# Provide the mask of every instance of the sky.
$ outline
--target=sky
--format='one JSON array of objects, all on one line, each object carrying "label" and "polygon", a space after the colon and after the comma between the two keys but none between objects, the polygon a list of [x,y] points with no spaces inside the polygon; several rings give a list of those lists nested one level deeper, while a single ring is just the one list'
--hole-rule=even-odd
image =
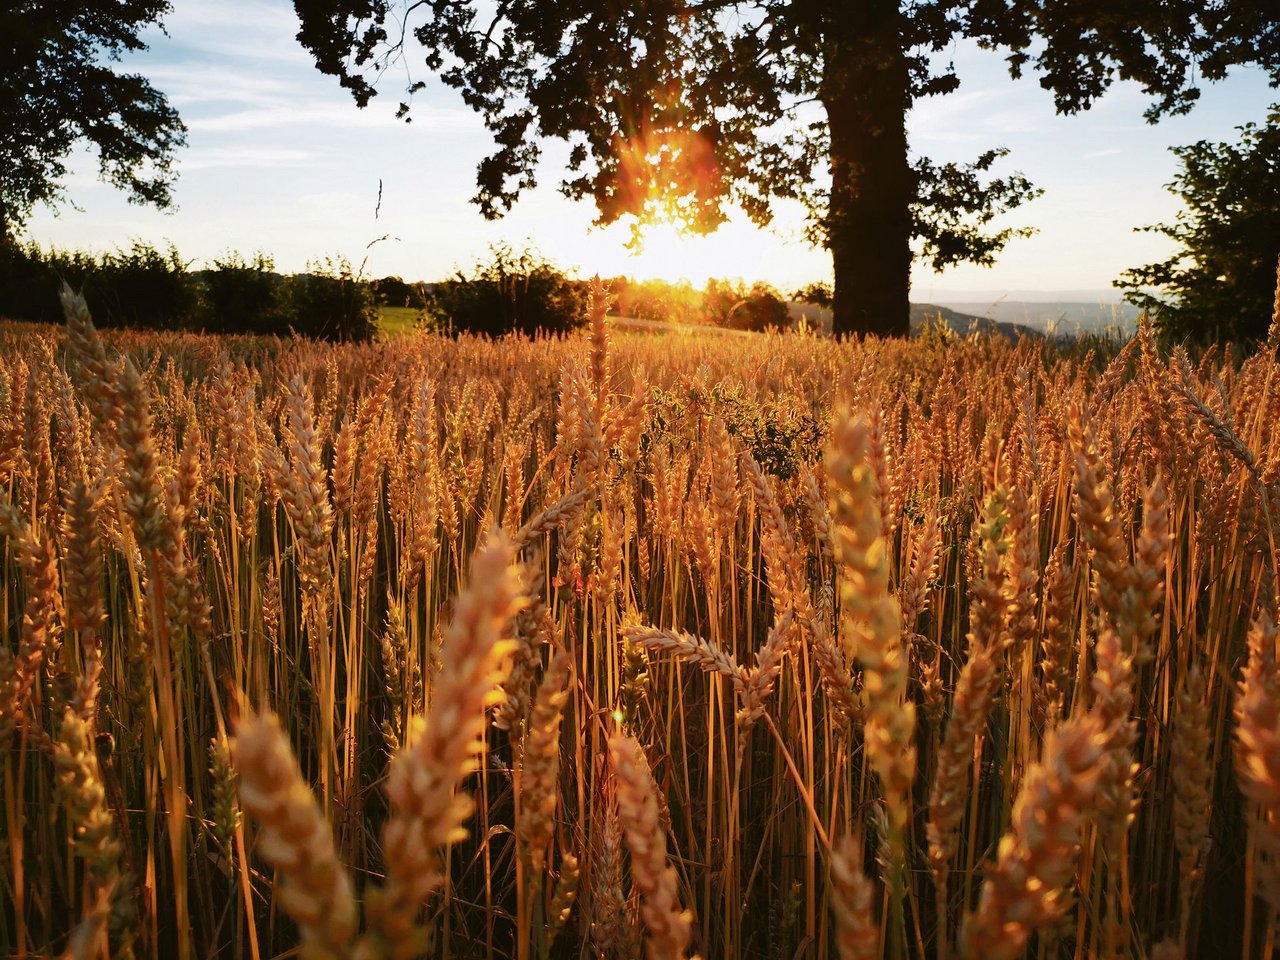
[{"label": "sky", "polygon": [[[37,211],[29,226],[30,237],[46,245],[106,252],[137,238],[160,246],[171,241],[197,268],[230,251],[267,252],[283,272],[301,270],[311,258],[346,258],[368,275],[437,280],[474,266],[495,242],[532,246],[569,273],[688,279],[700,287],[710,276],[765,280],[785,291],[831,276],[830,257],[802,240],[803,211],[783,205],[771,230],[758,230],[739,213],[710,237],[681,237],[668,226],[651,230],[639,255],[627,249],[628,225],[593,228],[594,206],[558,194],[566,153],[559,143],[546,144],[538,187],[524,195],[506,218],[488,223],[472,203],[475,167],[492,146],[481,122],[452,92],[433,82],[415,98],[410,125],[394,118],[405,76],[388,73],[369,107],[360,110],[333,77],[321,75],[295,38],[297,24],[291,3],[272,0],[175,0],[164,31],[149,30],[150,49],[125,61],[167,95],[189,127],[188,144],[177,157],[176,210],[166,212],[127,204],[122,194],[97,181],[93,155],[77,154],[65,184],[70,205]],[[907,121],[912,150],[940,161],[972,160],[991,145],[1011,148],[998,172],[1021,171],[1046,193],[1011,214],[1007,222],[1039,228],[1034,238],[1014,240],[991,269],[964,265],[937,275],[919,263],[912,272],[912,300],[1079,299],[1099,296],[1124,269],[1168,256],[1169,241],[1133,228],[1173,219],[1179,203],[1164,187],[1178,171],[1168,147],[1203,139],[1234,140],[1237,125],[1265,120],[1267,105],[1280,97],[1259,71],[1236,71],[1221,84],[1207,85],[1193,114],[1148,125],[1141,116],[1147,101],[1135,84],[1117,85],[1086,114],[1060,118],[1034,78],[1011,81],[999,56],[962,42],[942,55],[954,61],[962,82],[959,93],[918,102]]]}]

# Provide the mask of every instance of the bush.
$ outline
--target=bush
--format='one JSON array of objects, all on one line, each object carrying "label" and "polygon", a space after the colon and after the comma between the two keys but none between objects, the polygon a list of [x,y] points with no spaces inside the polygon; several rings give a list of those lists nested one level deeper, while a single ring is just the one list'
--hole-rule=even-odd
[{"label": "bush", "polygon": [[349,261],[326,258],[322,261],[308,261],[307,272],[287,277],[282,286],[282,301],[284,322],[292,331],[304,336],[340,342],[369,340],[378,334],[378,316],[373,293],[369,283],[354,275]]},{"label": "bush", "polygon": [[99,326],[128,326],[150,328],[184,327],[195,318],[199,302],[198,284],[172,244],[164,252],[142,241],[134,241],[130,248],[95,257],[82,252],[43,251],[35,244],[3,243],[0,254],[0,314],[17,319],[44,322],[61,322],[62,316],[57,293],[63,280],[83,293]]},{"label": "bush", "polygon": [[373,282],[373,288],[377,304],[383,306],[423,309],[425,305],[425,292],[423,284],[407,282],[398,276],[387,276]]},{"label": "bush", "polygon": [[831,285],[820,281],[811,283],[795,291],[792,296],[792,300],[831,310],[834,304],[834,297]]},{"label": "bush", "polygon": [[428,309],[440,326],[455,332],[469,332],[495,336],[514,331],[529,335],[541,332],[556,333],[570,330],[583,322],[586,296],[582,286],[571,281],[564,273],[531,250],[515,254],[507,245],[496,245],[491,248],[491,261],[477,264],[473,275],[469,277],[459,272],[456,278],[439,283],[429,296]]},{"label": "bush", "polygon": [[[57,296],[60,280],[59,272],[54,263],[55,250],[45,254],[36,244],[22,244],[12,241],[0,241],[0,316],[20,320],[55,323],[61,321],[61,310]],[[67,276],[67,280],[74,285],[81,283],[83,275],[91,271],[94,265],[93,259],[83,254],[75,254],[76,259],[86,261],[82,266],[78,264],[73,276]]]},{"label": "bush", "polygon": [[135,240],[129,250],[103,254],[96,270],[85,279],[83,292],[95,316],[102,316],[113,325],[159,329],[187,327],[194,320],[199,303],[199,291],[196,281],[172,244],[163,252],[144,242]]},{"label": "bush", "polygon": [[623,316],[647,320],[685,324],[697,323],[702,297],[687,280],[675,283],[658,280],[633,282],[625,278],[620,278],[614,282],[616,298],[614,313]]},{"label": "bush", "polygon": [[747,290],[742,284],[712,279],[708,282],[704,296],[704,308],[710,322],[727,328],[760,332],[768,330],[780,330],[790,327],[790,319],[787,304],[773,287],[763,283],[757,283]]},{"label": "bush", "polygon": [[223,333],[283,334],[288,332],[290,318],[282,300],[283,278],[276,272],[272,257],[259,252],[249,261],[235,251],[221,259],[213,260],[213,268],[199,274],[203,287],[204,308],[201,315],[202,324],[208,332]]}]

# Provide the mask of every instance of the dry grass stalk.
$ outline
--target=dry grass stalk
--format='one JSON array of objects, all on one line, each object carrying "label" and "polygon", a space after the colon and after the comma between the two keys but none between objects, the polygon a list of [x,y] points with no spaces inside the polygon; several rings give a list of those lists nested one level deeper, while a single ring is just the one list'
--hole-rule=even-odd
[{"label": "dry grass stalk", "polygon": [[624,950],[633,941],[633,929],[627,910],[627,898],[623,888],[623,836],[619,815],[616,781],[607,765],[601,764],[600,794],[596,807],[590,867],[590,940],[599,955],[606,958]]},{"label": "dry grass stalk", "polygon": [[1258,892],[1266,899],[1274,916],[1280,916],[1280,667],[1276,660],[1276,625],[1269,616],[1263,615],[1254,621],[1248,635],[1249,658],[1243,672],[1235,702],[1236,730],[1236,764],[1240,788],[1254,813],[1249,824],[1250,836],[1256,857]]},{"label": "dry grass stalk", "polygon": [[123,848],[118,838],[116,824],[107,804],[105,790],[92,739],[91,727],[69,706],[63,713],[57,736],[52,742],[51,755],[58,791],[65,806],[77,855],[84,861],[96,902],[109,911],[108,927],[112,942],[112,956],[123,958],[132,957],[135,934],[132,897],[123,865]]},{"label": "dry grass stalk", "polygon": [[8,504],[0,503],[0,532],[13,542],[16,562],[23,573],[27,591],[16,654],[7,647],[0,647],[0,742],[4,742],[21,723],[39,679],[42,666],[57,646],[60,630],[57,556],[52,541],[46,537],[39,537]]},{"label": "dry grass stalk", "polygon": [[836,949],[839,960],[879,960],[881,954],[880,929],[872,910],[873,885],[863,871],[861,844],[854,836],[844,836],[831,852],[830,865],[832,879],[831,904],[836,926]]},{"label": "dry grass stalk", "polygon": [[1240,437],[1231,422],[1213,411],[1199,396],[1185,351],[1180,347],[1175,350],[1174,356],[1179,376],[1170,378],[1169,383],[1187,411],[1200,422],[1217,443],[1220,449],[1241,463],[1255,480],[1262,483],[1256,455]]},{"label": "dry grass stalk", "polygon": [[986,725],[993,696],[999,681],[999,671],[991,646],[979,640],[971,644],[970,656],[957,681],[953,707],[937,757],[937,764],[929,797],[929,822],[927,828],[930,864],[940,899],[946,903],[946,880],[957,847],[957,832],[963,819],[969,798],[969,772],[974,756],[974,742]]},{"label": "dry grass stalk", "polygon": [[547,942],[552,945],[565,928],[577,897],[577,893],[580,877],[579,861],[573,853],[565,853],[561,859],[560,874],[556,883],[552,899],[547,912],[548,920]]},{"label": "dry grass stalk", "polygon": [[664,630],[640,625],[628,625],[622,630],[627,643],[643,645],[646,649],[671,655],[679,659],[699,666],[703,671],[721,676],[731,683],[736,693],[741,694],[746,688],[749,678],[748,672],[738,664],[732,654],[703,639],[681,631]]},{"label": "dry grass stalk", "polygon": [[864,739],[869,763],[877,775],[886,799],[893,870],[901,872],[903,861],[903,834],[909,817],[909,797],[916,770],[915,707],[907,698],[908,663],[902,636],[900,611],[889,587],[888,557],[875,490],[876,480],[871,461],[871,429],[864,420],[845,415],[838,419],[826,460],[835,554],[841,567],[841,636],[846,656],[862,664],[864,680],[865,712]]},{"label": "dry grass stalk", "polygon": [[1169,773],[1173,789],[1174,842],[1180,858],[1180,943],[1186,943],[1199,884],[1202,878],[1210,846],[1210,818],[1212,811],[1213,773],[1210,763],[1212,726],[1208,698],[1203,673],[1198,665],[1193,665],[1177,700],[1178,709],[1174,716]]},{"label": "dry grass stalk", "polygon": [[553,629],[548,611],[542,596],[544,580],[540,557],[525,565],[525,601],[514,620],[514,647],[510,668],[502,685],[503,698],[494,712],[494,726],[511,734],[513,749],[518,753],[521,741],[519,731],[528,714],[537,666],[541,663],[540,646],[551,636]]},{"label": "dry grass stalk", "polygon": [[583,509],[593,494],[590,489],[579,489],[570,493],[530,518],[512,537],[515,548],[521,549],[542,534],[575,522],[581,515]]},{"label": "dry grass stalk", "polygon": [[915,632],[919,618],[927,611],[929,592],[938,570],[942,531],[938,514],[935,508],[926,518],[915,540],[910,571],[906,582],[900,592],[904,629],[908,632]]},{"label": "dry grass stalk", "polygon": [[783,664],[793,626],[793,615],[789,610],[770,630],[764,644],[756,651],[755,664],[749,671],[741,692],[741,706],[737,717],[741,749],[742,739],[753,724],[764,714],[766,701],[772,693]]},{"label": "dry grass stalk", "polygon": [[333,512],[329,499],[327,473],[321,462],[321,443],[314,425],[312,400],[301,378],[296,376],[290,381],[285,398],[288,429],[288,459],[277,463],[276,475],[285,508],[294,526],[300,547],[299,575],[308,592],[319,598],[330,582],[331,533],[333,526]]}]

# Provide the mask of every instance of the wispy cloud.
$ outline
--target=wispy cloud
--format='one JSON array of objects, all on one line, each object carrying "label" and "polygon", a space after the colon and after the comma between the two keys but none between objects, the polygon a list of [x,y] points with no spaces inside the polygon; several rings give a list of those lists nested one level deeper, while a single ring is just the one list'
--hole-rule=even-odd
[{"label": "wispy cloud", "polygon": [[[193,132],[212,133],[228,133],[302,126],[318,128],[367,128],[390,129],[399,123],[388,110],[380,110],[373,107],[363,110],[344,102],[295,102],[285,99],[268,102],[242,110],[188,120],[188,126]],[[413,112],[414,126],[419,128],[456,130],[477,129],[481,123],[469,111],[435,108],[419,105]]]},{"label": "wispy cloud", "polygon": [[981,141],[989,143],[1001,137],[1032,133],[1041,128],[1044,121],[1043,112],[1030,109],[1021,102],[1021,91],[1009,84],[961,90],[949,96],[918,101],[908,116],[908,126],[914,139],[939,142],[958,142]]},{"label": "wispy cloud", "polygon": [[207,148],[193,151],[181,159],[181,168],[185,171],[225,168],[294,168],[317,165],[317,157],[309,151],[271,146],[230,146]]},{"label": "wispy cloud", "polygon": [[262,106],[270,106],[286,102],[297,89],[297,85],[285,78],[269,76],[260,71],[250,71],[222,65],[221,64],[166,64],[150,67],[147,72],[154,85],[165,92],[169,100],[180,109],[209,104],[228,103]]},{"label": "wispy cloud", "polygon": [[[241,62],[308,63],[307,55],[295,38],[298,28],[297,16],[289,5],[273,2],[256,2],[252,0],[221,0],[215,3],[178,3],[164,21],[164,30],[174,43],[194,51]],[[150,39],[157,50],[165,45],[166,37],[160,35]]]}]

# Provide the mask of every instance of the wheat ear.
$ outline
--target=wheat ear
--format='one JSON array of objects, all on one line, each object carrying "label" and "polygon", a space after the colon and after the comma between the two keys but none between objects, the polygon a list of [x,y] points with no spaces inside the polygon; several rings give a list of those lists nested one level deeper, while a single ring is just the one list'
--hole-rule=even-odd
[{"label": "wheat ear", "polygon": [[288,741],[273,713],[256,713],[246,707],[240,717],[231,749],[240,780],[241,807],[259,826],[258,852],[279,872],[284,881],[278,893],[282,906],[299,927],[307,955],[315,960],[343,960],[357,927],[357,913],[349,878],[335,851],[332,830],[301,773]]},{"label": "wheat ear", "polygon": [[649,764],[639,744],[629,736],[614,734],[609,741],[609,753],[616,777],[620,820],[631,856],[633,882],[642,895],[641,913],[647,930],[646,951],[649,960],[684,960],[692,938],[692,914],[680,906],[677,873],[668,861],[665,834],[660,824],[660,813],[653,789]]},{"label": "wheat ear", "polygon": [[443,634],[441,673],[436,678],[427,714],[415,720],[409,743],[392,758],[385,787],[391,810],[382,832],[386,883],[367,900],[370,931],[390,960],[409,960],[424,952],[429,938],[418,917],[428,898],[445,881],[439,850],[466,836],[464,824],[475,804],[470,796],[458,789],[485,752],[485,708],[500,700],[500,684],[512,644],[506,638],[508,623],[523,603],[511,540],[499,529],[472,557],[468,584],[456,601],[453,618]]}]

